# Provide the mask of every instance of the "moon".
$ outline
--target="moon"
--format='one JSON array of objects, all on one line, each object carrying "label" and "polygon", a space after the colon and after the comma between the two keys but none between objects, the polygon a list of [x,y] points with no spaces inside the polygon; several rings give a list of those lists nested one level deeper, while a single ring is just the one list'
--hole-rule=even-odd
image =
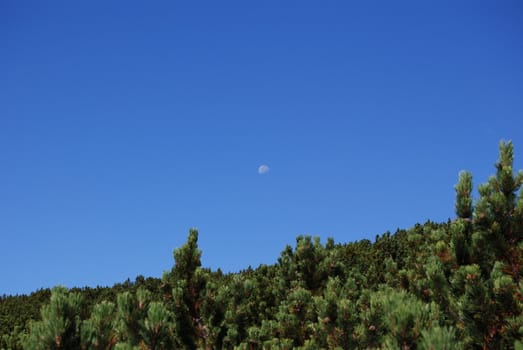
[{"label": "moon", "polygon": [[270,169],[268,165],[263,164],[258,167],[258,174],[262,175],[268,173]]}]

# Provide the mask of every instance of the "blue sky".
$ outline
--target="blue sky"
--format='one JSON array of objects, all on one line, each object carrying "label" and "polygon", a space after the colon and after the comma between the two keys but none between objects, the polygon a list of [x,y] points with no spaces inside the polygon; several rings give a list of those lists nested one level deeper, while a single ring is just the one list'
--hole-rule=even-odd
[{"label": "blue sky", "polygon": [[[141,275],[158,277],[173,265],[172,249],[184,243],[190,226],[199,228],[203,266],[230,271],[274,263],[286,244],[294,244],[297,234],[310,234],[346,243],[429,220],[444,221],[453,216],[454,189],[459,170],[472,170],[476,186],[493,173],[500,139],[511,139],[515,145],[517,169],[523,169],[523,7],[519,1],[358,1],[168,1],[164,2],[102,1],[4,1],[0,2],[0,230],[0,294],[27,293],[42,287],[111,285]],[[262,164],[271,168],[262,175],[257,170]]]}]

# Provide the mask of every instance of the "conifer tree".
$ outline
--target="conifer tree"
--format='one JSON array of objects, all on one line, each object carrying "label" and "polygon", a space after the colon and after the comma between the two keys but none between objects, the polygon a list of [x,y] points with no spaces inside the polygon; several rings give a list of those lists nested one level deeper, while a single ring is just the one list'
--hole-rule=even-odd
[{"label": "conifer tree", "polygon": [[90,318],[82,322],[81,329],[82,348],[90,350],[107,350],[112,348],[116,343],[117,339],[117,335],[114,329],[115,306],[113,302],[104,301],[94,306]]},{"label": "conifer tree", "polygon": [[455,329],[447,327],[434,326],[427,329],[421,330],[422,337],[418,344],[418,349],[423,350],[459,350],[463,348],[463,344],[456,340]]},{"label": "conifer tree", "polygon": [[0,338],[0,350],[19,350],[23,349],[23,340],[27,335],[22,327],[16,324],[11,332],[7,334],[3,334]]},{"label": "conifer tree", "polygon": [[147,316],[143,324],[143,327],[141,331],[142,343],[149,350],[164,350],[171,349],[173,345],[173,341],[174,336],[171,324],[172,320],[172,315],[161,302],[151,302],[148,307]]},{"label": "conifer tree", "polygon": [[198,247],[197,243],[198,239],[198,231],[195,229],[191,229],[186,243],[181,247],[174,250],[175,264],[170,273],[164,273],[163,280],[163,287],[169,307],[172,309],[174,315],[175,327],[179,348],[192,349],[202,345],[207,337],[207,327],[202,319],[200,314],[201,300],[201,295],[204,291],[206,283],[205,274],[201,268],[201,251]]},{"label": "conifer tree", "polygon": [[459,175],[459,183],[455,186],[456,194],[456,202],[455,206],[457,217],[456,221],[451,225],[452,237],[452,243],[456,261],[461,265],[463,265],[471,263],[470,239],[472,228],[472,223],[471,221],[473,212],[472,201],[472,175],[468,172],[461,172]]},{"label": "conifer tree", "polygon": [[499,158],[496,164],[496,174],[489,178],[488,182],[479,187],[479,198],[473,207],[470,193],[472,188],[471,175],[467,173],[460,174],[460,179],[456,187],[456,212],[458,217],[451,227],[452,242],[457,263],[462,266],[452,276],[452,287],[457,297],[454,307],[461,317],[458,323],[465,346],[500,347],[511,347],[521,325],[521,314],[523,310],[518,302],[521,298],[517,285],[523,273],[523,226],[522,193],[520,189],[523,182],[523,172],[513,173],[513,147],[511,142],[501,142],[499,148]]},{"label": "conifer tree", "polygon": [[50,302],[41,309],[41,321],[33,322],[30,327],[30,333],[25,341],[24,348],[30,350],[74,349],[80,349],[80,326],[81,322],[80,318],[82,299],[80,295],[76,293],[69,293],[65,287],[55,287],[52,291]]},{"label": "conifer tree", "polygon": [[286,299],[281,303],[279,311],[276,315],[276,320],[279,322],[278,329],[281,338],[285,338],[293,340],[295,346],[300,346],[304,344],[306,340],[310,338],[311,334],[311,327],[313,323],[317,318],[314,307],[312,294],[309,290],[299,287],[289,292],[289,294]]},{"label": "conifer tree", "polygon": [[424,303],[403,291],[398,291],[388,288],[371,294],[369,308],[363,310],[362,315],[365,327],[360,328],[360,332],[363,331],[363,339],[366,346],[376,346],[382,344],[388,344],[388,348],[414,349],[417,343],[421,338],[423,330],[428,329],[437,324],[439,317],[439,309],[435,303]]},{"label": "conifer tree", "polygon": [[523,238],[523,201],[520,189],[523,182],[523,171],[515,175],[513,169],[513,146],[511,142],[501,142],[499,148],[499,161],[495,164],[496,170],[496,175],[490,177],[487,183],[479,187],[480,197],[475,207],[474,214],[474,226],[473,247],[475,256],[481,256],[483,272],[488,274],[496,260],[502,260],[507,263],[508,273],[518,282],[522,274],[521,248],[520,244]]},{"label": "conifer tree", "polygon": [[314,338],[320,348],[343,348],[348,349],[357,347],[353,337],[354,328],[357,322],[357,318],[356,303],[350,300],[356,288],[355,284],[350,281],[344,286],[338,277],[329,278],[322,296],[315,297],[314,299],[317,316],[317,324],[313,328],[315,331]]},{"label": "conifer tree", "polygon": [[296,247],[294,250],[288,245],[281,255],[279,259],[282,282],[286,283],[282,286],[284,295],[292,285],[291,280],[294,284],[298,283],[309,290],[314,291],[322,287],[322,283],[325,283],[328,270],[324,263],[326,252],[320,241],[319,237],[303,236],[301,235],[296,238]]},{"label": "conifer tree", "polygon": [[144,322],[147,314],[150,301],[150,293],[146,290],[139,288],[135,294],[128,291],[120,294],[117,297],[116,328],[119,343],[123,343],[126,342],[134,346],[139,345],[142,339],[142,330],[144,326]]}]

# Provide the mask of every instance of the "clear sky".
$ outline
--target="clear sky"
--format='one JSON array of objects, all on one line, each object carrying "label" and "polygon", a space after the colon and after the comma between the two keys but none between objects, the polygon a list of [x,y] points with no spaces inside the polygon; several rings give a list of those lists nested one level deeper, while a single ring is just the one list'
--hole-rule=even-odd
[{"label": "clear sky", "polygon": [[27,293],[42,287],[111,285],[139,275],[158,277],[173,265],[172,250],[185,242],[190,227],[199,228],[203,266],[230,271],[274,263],[286,244],[294,245],[297,234],[311,234],[345,243],[431,220],[441,222],[454,216],[454,186],[460,169],[473,171],[475,187],[493,173],[500,139],[514,141],[517,169],[523,169],[523,6],[521,1],[139,1],[42,1],[2,0],[0,8],[0,294]]}]

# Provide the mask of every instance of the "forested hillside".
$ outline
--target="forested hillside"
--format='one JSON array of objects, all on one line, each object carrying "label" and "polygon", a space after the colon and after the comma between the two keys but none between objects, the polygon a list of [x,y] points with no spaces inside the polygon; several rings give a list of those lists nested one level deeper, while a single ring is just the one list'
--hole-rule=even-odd
[{"label": "forested hillside", "polygon": [[456,218],[444,223],[425,222],[408,229],[376,236],[374,243],[368,240],[337,244],[332,238],[324,242],[309,236],[298,236],[294,247],[286,246],[275,264],[250,268],[238,273],[226,274],[201,267],[197,230],[190,230],[186,244],[174,250],[174,267],[160,279],[141,278],[108,288],[89,288],[68,290],[62,287],[38,291],[28,296],[5,296],[0,299],[0,349],[348,349],[523,349],[523,193],[520,189],[523,182],[523,173],[513,170],[513,145],[509,142],[500,144],[499,159],[495,165],[495,174],[479,187],[479,195],[473,200],[472,174],[461,172],[456,187]]}]

